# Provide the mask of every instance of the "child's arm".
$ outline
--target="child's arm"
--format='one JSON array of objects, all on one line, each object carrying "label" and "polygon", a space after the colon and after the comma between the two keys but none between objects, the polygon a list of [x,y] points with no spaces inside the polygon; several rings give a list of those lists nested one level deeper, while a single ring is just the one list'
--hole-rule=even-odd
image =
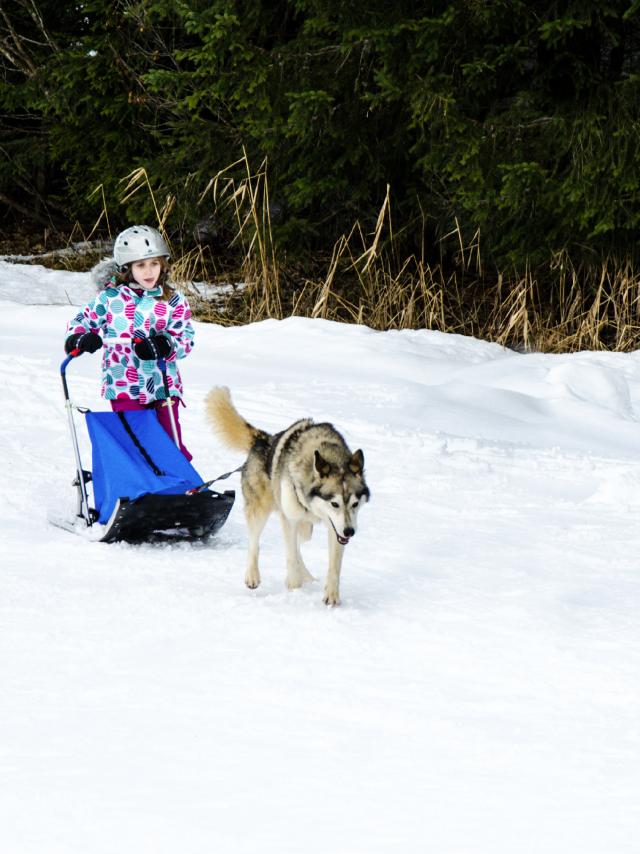
[{"label": "child's arm", "polygon": [[194,345],[194,336],[195,332],[191,320],[191,310],[187,298],[177,291],[169,301],[171,310],[168,325],[164,331],[170,336],[174,349],[170,358],[181,359],[190,353]]},{"label": "child's arm", "polygon": [[88,332],[101,332],[106,318],[106,309],[101,292],[93,300],[77,313],[74,317],[67,325],[67,337],[76,334],[82,334]]}]

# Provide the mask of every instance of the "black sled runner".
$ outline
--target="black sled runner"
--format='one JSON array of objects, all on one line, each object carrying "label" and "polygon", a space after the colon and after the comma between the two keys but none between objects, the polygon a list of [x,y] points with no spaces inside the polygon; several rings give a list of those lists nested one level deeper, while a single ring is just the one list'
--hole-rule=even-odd
[{"label": "black sled runner", "polygon": [[[76,465],[76,474],[73,484],[77,489],[77,511],[74,519],[63,519],[50,515],[50,522],[71,531],[83,534],[89,539],[105,542],[125,541],[134,543],[166,539],[196,539],[208,537],[219,530],[227,519],[235,498],[235,492],[231,490],[220,493],[208,488],[213,481],[205,483],[162,427],[154,411],[110,412],[95,412],[73,405],[69,396],[66,374],[67,365],[78,354],[75,350],[61,365],[62,382]],[[92,471],[83,469],[73,414],[74,407],[85,416],[92,447]],[[89,483],[93,496],[93,507],[89,502]]]}]

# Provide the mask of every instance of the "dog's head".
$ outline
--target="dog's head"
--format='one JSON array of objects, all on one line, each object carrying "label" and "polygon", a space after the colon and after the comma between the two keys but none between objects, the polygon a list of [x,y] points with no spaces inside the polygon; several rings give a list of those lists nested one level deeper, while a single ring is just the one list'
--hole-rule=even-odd
[{"label": "dog's head", "polygon": [[314,454],[315,484],[310,493],[310,510],[334,530],[338,542],[342,545],[346,545],[357,530],[357,517],[360,507],[369,500],[370,492],[364,478],[364,454],[359,449],[346,459],[339,462],[327,460],[317,449]]}]

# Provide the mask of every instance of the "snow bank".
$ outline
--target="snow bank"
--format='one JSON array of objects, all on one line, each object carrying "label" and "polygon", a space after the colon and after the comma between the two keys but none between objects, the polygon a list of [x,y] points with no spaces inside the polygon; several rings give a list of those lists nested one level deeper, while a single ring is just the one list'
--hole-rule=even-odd
[{"label": "snow bank", "polygon": [[[263,585],[253,593],[242,586],[246,539],[240,498],[220,535],[208,545],[139,546],[91,544],[46,524],[46,507],[72,505],[72,458],[58,377],[64,325],[84,292],[85,276],[0,263],[0,353],[3,365],[0,611],[3,653],[0,659],[0,814],[3,848],[15,854],[175,853],[305,854],[468,854],[635,854],[640,836],[637,797],[640,781],[640,653],[637,514],[640,503],[640,378],[637,354],[521,355],[481,341],[424,331],[387,333],[299,318],[229,329],[197,323],[196,348],[183,367],[188,400],[183,424],[197,466],[206,477],[231,469],[242,459],[220,448],[204,422],[203,397],[212,384],[229,385],[239,408],[254,424],[276,431],[302,415],[334,421],[353,446],[363,447],[372,497],[345,557],[341,609],[324,608],[319,582],[289,594],[284,587],[283,549],[276,520],[266,528],[262,552]],[[98,356],[75,360],[68,373],[75,401],[98,409]],[[325,537],[319,531],[305,548],[307,563],[322,580],[326,561]]]}]

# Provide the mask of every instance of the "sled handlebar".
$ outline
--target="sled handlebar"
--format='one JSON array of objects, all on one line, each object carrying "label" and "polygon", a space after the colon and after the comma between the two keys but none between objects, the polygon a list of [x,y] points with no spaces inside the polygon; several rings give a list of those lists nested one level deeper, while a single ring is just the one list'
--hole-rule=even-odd
[{"label": "sled handlebar", "polygon": [[70,362],[78,355],[80,355],[81,351],[76,349],[69,354],[60,365],[60,370],[62,381],[64,396],[66,401],[69,402],[70,401],[66,375],[66,369]]},{"label": "sled handlebar", "polygon": [[[111,347],[118,345],[130,345],[138,343],[145,339],[138,337],[121,337],[112,337],[102,338],[103,346]],[[81,355],[84,351],[77,347],[71,351],[66,359],[62,362],[60,370],[64,378],[66,370],[69,363],[75,358]]]},{"label": "sled handlebar", "polygon": [[[84,352],[79,348],[74,348],[62,363],[60,368],[65,399],[69,403],[69,395],[66,376],[66,369],[69,363]],[[145,340],[139,336],[133,337],[110,336],[103,339],[103,346],[112,346],[121,345],[130,346]],[[157,358],[158,367],[162,375],[164,385],[167,398],[171,398],[166,371],[167,370],[166,357]],[[169,413],[172,435],[177,446],[180,447],[180,443],[172,407],[169,407]]]},{"label": "sled handlebar", "polygon": [[73,350],[63,361],[60,366],[60,371],[63,376],[65,375],[68,364],[74,359],[76,355],[79,355],[81,351],[77,350]]},{"label": "sled handlebar", "polygon": [[83,468],[80,456],[80,451],[73,416],[73,407],[69,393],[66,374],[66,369],[70,362],[81,353],[80,349],[75,349],[64,359],[60,366],[60,370],[66,409],[76,464],[76,479],[74,483],[78,489],[78,510],[77,515],[83,517],[88,528],[94,523],[89,506],[85,477],[86,473]]},{"label": "sled handlebar", "polygon": [[113,336],[103,338],[103,346],[130,345],[141,342],[143,338],[139,336],[133,337]]},{"label": "sled handlebar", "polygon": [[[138,336],[132,337],[111,336],[111,337],[102,338],[103,346],[112,347],[119,345],[130,346],[139,343],[145,339]],[[67,356],[60,365],[60,372],[63,379],[63,383],[66,388],[66,370],[71,361],[81,355],[84,351],[76,347]],[[165,357],[157,360],[161,370],[165,371],[166,361]]]}]

